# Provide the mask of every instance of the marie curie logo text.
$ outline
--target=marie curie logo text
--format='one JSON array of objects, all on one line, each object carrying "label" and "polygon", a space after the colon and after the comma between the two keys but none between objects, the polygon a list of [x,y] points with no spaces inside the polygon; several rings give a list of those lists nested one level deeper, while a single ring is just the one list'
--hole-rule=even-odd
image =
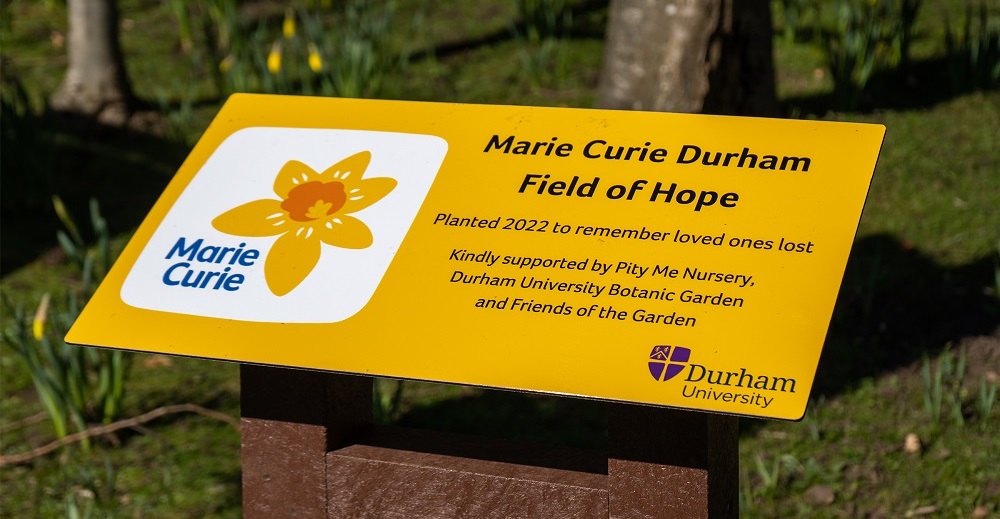
[{"label": "marie curie logo text", "polygon": [[165,286],[200,289],[221,290],[232,292],[238,291],[246,279],[246,275],[243,271],[255,265],[260,257],[260,250],[248,247],[242,242],[235,246],[230,246],[206,244],[205,239],[201,238],[194,240],[181,236],[167,253],[164,259],[176,261],[163,274],[162,281]]}]

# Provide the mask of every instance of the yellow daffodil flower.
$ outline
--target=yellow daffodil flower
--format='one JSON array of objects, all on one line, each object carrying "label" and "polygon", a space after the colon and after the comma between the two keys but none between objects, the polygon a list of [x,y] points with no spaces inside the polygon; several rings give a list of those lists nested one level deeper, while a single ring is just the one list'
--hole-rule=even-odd
[{"label": "yellow daffodil flower", "polygon": [[364,179],[363,175],[371,159],[371,152],[363,151],[347,158],[319,173],[297,160],[288,161],[278,173],[273,188],[279,199],[261,199],[244,204],[228,211],[215,218],[211,224],[219,231],[236,236],[255,237],[279,236],[265,258],[264,275],[270,291],[279,297],[287,294],[301,283],[318,263],[322,249],[321,244],[350,249],[365,249],[373,243],[372,233],[365,223],[350,215],[374,204],[395,188],[397,180],[386,177]]},{"label": "yellow daffodil flower", "polygon": [[296,24],[293,11],[290,9],[286,10],[286,11],[282,26],[282,31],[283,35],[286,39],[290,39],[294,37],[296,32]]},{"label": "yellow daffodil flower", "polygon": [[315,73],[320,73],[323,69],[323,63],[322,58],[315,44],[309,43],[309,54],[307,59],[309,68]]},{"label": "yellow daffodil flower", "polygon": [[42,297],[33,319],[32,326],[33,337],[37,340],[41,340],[44,336],[48,313],[49,314],[50,296],[47,292]]},{"label": "yellow daffodil flower", "polygon": [[267,67],[272,76],[277,74],[281,71],[282,63],[281,46],[279,42],[274,43],[267,58]]}]

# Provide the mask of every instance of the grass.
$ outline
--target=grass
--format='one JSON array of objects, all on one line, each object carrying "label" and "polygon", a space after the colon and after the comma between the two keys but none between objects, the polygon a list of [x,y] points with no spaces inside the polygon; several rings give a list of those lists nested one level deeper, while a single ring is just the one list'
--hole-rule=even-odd
[{"label": "grass", "polygon": [[997,236],[996,223],[1000,217],[996,186],[990,187],[1000,166],[996,143],[996,134],[990,135],[989,129],[1000,127],[1000,100],[996,92],[971,94],[945,103],[931,110],[895,112],[866,116],[861,120],[885,124],[889,129],[860,230],[864,234],[887,233],[907,241],[943,263],[952,265],[970,262],[990,249]]},{"label": "grass", "polygon": [[[117,471],[112,508],[117,516],[170,517],[238,517],[240,508],[240,484],[239,433],[230,424],[197,415],[174,415],[134,430],[127,430],[115,440],[127,447],[115,447],[104,437],[88,454],[74,447],[30,465],[4,467],[2,479],[4,499],[0,512],[3,517],[62,517],[63,500],[68,494],[82,502],[86,500],[77,467],[101,468],[105,455]],[[133,416],[160,406],[181,402],[196,403],[237,417],[239,413],[238,367],[233,364],[142,354],[136,354],[131,380],[143,382],[129,384],[125,416]],[[50,433],[44,423],[14,430],[3,435],[3,453],[7,454],[49,441]],[[15,383],[5,384],[2,412],[6,426],[36,407],[33,394],[23,389],[11,392]]]},{"label": "grass", "polygon": [[[987,427],[980,432],[935,423],[926,417],[921,399],[921,380],[908,371],[862,381],[853,391],[810,408],[806,421],[818,427],[820,441],[815,441],[805,423],[769,423],[750,436],[743,435],[740,446],[745,481],[751,489],[749,502],[744,502],[744,517],[902,517],[922,506],[936,506],[935,517],[969,517],[978,505],[995,512],[1000,494],[1000,481],[993,470],[994,445],[1000,426],[995,413],[983,422]],[[788,456],[797,462],[792,468],[781,470],[778,484],[768,487],[766,478],[754,470],[753,458],[761,455],[766,465],[777,456]],[[830,504],[809,502],[808,490],[821,484],[833,490],[834,500]],[[914,432],[921,441],[922,451],[914,453],[904,450],[904,437]]]},{"label": "grass", "polygon": [[[959,0],[926,0],[916,26],[912,77],[896,91],[886,91],[893,77],[875,78],[863,112],[830,112],[831,81],[819,48],[775,37],[779,94],[791,116],[885,123],[888,132],[819,370],[813,403],[801,423],[741,420],[741,503],[744,517],[969,517],[977,510],[1000,515],[1000,479],[993,468],[1000,427],[1000,405],[983,416],[980,393],[995,386],[1000,368],[997,342],[975,337],[996,334],[1000,310],[994,279],[1000,238],[1000,151],[1000,91],[944,92],[933,67],[943,52],[943,12],[957,23],[965,9]],[[166,2],[122,0],[123,43],[135,92],[161,110],[151,134],[105,130],[88,136],[38,116],[53,170],[36,174],[79,215],[85,215],[88,198],[97,196],[121,247],[222,102],[210,74],[211,60],[182,53],[175,23]],[[228,423],[197,415],[179,413],[95,442],[90,454],[71,447],[28,464],[0,468],[0,517],[59,517],[69,502],[134,517],[238,517],[240,513],[239,434]],[[551,64],[535,79],[522,73],[523,44],[515,37],[516,3],[400,0],[395,13],[399,20],[421,19],[422,37],[413,39],[409,25],[390,37],[393,49],[408,48],[413,59],[382,88],[384,98],[557,106],[591,106],[600,66],[605,13],[598,2],[574,1],[573,33],[556,41]],[[408,383],[391,419],[407,425],[595,449],[606,449],[606,420],[602,404],[438,384]],[[191,402],[234,416],[239,414],[238,366],[222,362],[135,353],[123,416],[134,416],[162,405]],[[44,292],[60,293],[79,284],[78,272],[54,250],[58,222],[45,206],[33,213],[3,214],[2,291],[31,310]],[[66,60],[58,38],[65,33],[65,12],[58,2],[17,2],[5,5],[10,22],[1,33],[4,77],[21,80],[36,111],[61,79]],[[41,410],[27,373],[5,343],[0,348],[0,455],[18,453],[53,439],[49,424],[22,422]],[[950,419],[950,407],[935,421],[925,408],[921,367],[925,356],[931,366],[965,347],[969,369],[957,390],[964,426]],[[247,15],[278,35],[284,8],[276,3],[256,2]],[[906,452],[904,439],[911,433],[921,440],[919,452]]]}]

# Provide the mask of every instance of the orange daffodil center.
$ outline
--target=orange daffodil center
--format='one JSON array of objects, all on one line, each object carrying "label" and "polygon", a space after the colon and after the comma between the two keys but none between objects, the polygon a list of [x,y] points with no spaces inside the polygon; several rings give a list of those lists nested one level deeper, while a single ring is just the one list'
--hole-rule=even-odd
[{"label": "orange daffodil center", "polygon": [[278,198],[255,200],[227,211],[214,219],[211,224],[219,231],[236,236],[253,237],[279,236],[268,253],[264,265],[265,279],[270,290],[278,297],[287,294],[301,283],[318,263],[323,244],[350,249],[364,249],[373,243],[372,233],[365,223],[350,215],[377,202],[395,188],[397,181],[386,177],[364,179],[363,175],[371,159],[371,152],[363,151],[347,158],[319,173],[302,162],[293,160],[286,163],[275,177],[274,191]]},{"label": "orange daffodil center", "polygon": [[343,207],[347,199],[344,184],[337,181],[329,182],[311,181],[294,187],[288,194],[288,198],[281,202],[280,206],[292,220],[303,222],[312,221],[335,213]]}]

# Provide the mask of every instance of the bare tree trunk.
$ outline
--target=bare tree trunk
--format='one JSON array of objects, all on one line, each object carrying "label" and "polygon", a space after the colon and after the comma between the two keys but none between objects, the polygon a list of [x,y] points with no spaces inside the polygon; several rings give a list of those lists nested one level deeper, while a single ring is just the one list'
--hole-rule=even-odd
[{"label": "bare tree trunk", "polygon": [[779,108],[776,97],[772,54],[770,5],[768,0],[612,0],[605,46],[604,64],[599,84],[597,105],[604,108],[678,112],[778,116]]},{"label": "bare tree trunk", "polygon": [[69,112],[95,117],[101,122],[118,125],[125,123],[133,107],[133,97],[126,73],[119,43],[117,0],[68,0],[68,70],[62,83],[50,99],[50,105],[55,111]]}]

